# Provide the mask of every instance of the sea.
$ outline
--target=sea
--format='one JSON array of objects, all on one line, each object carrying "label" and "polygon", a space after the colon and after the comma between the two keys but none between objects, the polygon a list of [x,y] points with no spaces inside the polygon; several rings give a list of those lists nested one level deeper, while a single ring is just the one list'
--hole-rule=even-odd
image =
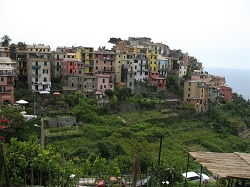
[{"label": "sea", "polygon": [[236,93],[243,96],[242,97],[246,100],[249,100],[250,98],[250,69],[235,69],[223,68],[207,67],[209,68],[204,68],[204,71],[207,71],[209,74],[218,76],[225,77],[226,82],[225,84],[232,88],[234,94],[235,93]]}]

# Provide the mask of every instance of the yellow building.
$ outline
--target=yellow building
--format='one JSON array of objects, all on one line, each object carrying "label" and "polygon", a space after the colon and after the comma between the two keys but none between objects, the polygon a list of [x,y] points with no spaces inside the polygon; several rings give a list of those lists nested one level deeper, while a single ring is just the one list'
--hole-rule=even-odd
[{"label": "yellow building", "polygon": [[76,57],[77,59],[82,60],[83,63],[85,67],[84,70],[85,76],[93,76],[94,62],[94,48],[92,47],[76,47]]},{"label": "yellow building", "polygon": [[185,81],[184,86],[184,88],[183,101],[192,105],[193,105],[197,113],[198,112],[204,112],[208,110],[208,86],[205,82],[197,81]]},{"label": "yellow building", "polygon": [[158,55],[158,51],[156,50],[147,50],[146,56],[150,61],[150,70],[153,71],[158,71],[157,61]]}]

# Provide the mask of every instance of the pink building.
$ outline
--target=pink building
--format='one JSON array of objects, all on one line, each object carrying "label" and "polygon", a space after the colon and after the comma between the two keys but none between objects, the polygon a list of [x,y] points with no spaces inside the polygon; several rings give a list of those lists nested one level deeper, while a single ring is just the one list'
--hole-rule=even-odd
[{"label": "pink building", "polygon": [[109,89],[113,91],[114,89],[114,84],[112,83],[110,83],[110,75],[108,74],[98,74],[96,75],[97,79],[97,91],[103,93],[106,91],[104,90],[109,90]]},{"label": "pink building", "polygon": [[115,65],[115,59],[116,55],[113,51],[103,50],[99,48],[97,52],[96,50],[94,53],[94,73],[97,74],[109,74],[110,76],[110,81],[114,83]]},{"label": "pink building", "polygon": [[158,87],[156,88],[159,90],[166,90],[166,78],[164,77],[160,77],[160,75],[158,71],[153,71],[149,73],[149,83],[150,85],[154,85]]},{"label": "pink building", "polygon": [[227,100],[225,101],[231,102],[232,100],[232,88],[229,87],[225,85],[223,85],[219,87],[220,95],[220,96],[225,98]]},{"label": "pink building", "polygon": [[0,65],[0,98],[0,102],[1,104],[5,104],[9,103],[10,104],[14,104],[14,76],[15,78],[14,68],[12,66],[8,65]]}]

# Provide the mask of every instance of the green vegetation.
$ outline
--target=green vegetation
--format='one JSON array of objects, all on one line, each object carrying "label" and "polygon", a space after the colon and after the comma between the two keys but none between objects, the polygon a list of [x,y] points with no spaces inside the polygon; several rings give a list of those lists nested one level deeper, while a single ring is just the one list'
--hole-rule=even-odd
[{"label": "green vegetation", "polygon": [[[14,134],[10,132],[5,132],[6,142],[5,146],[8,164],[10,164],[12,180],[20,181],[26,177],[28,181],[31,180],[30,166],[32,166],[36,175],[37,180],[41,179],[49,184],[56,184],[59,172],[61,176],[66,172],[68,177],[70,173],[76,174],[78,178],[94,175],[118,175],[120,171],[123,174],[131,174],[135,155],[139,156],[140,164],[140,172],[145,174],[152,171],[152,163],[157,174],[157,181],[162,181],[166,179],[170,173],[175,173],[175,177],[171,179],[173,183],[182,182],[180,175],[186,168],[187,151],[239,152],[249,152],[250,148],[247,131],[250,125],[250,102],[243,99],[235,94],[233,102],[229,103],[221,103],[219,107],[206,113],[195,114],[194,110],[192,106],[181,103],[176,107],[172,108],[166,103],[167,101],[136,96],[132,98],[130,90],[117,90],[113,93],[109,91],[111,101],[109,105],[102,107],[98,106],[94,100],[86,97],[78,93],[66,96],[61,95],[56,99],[53,100],[53,106],[47,105],[47,110],[59,105],[69,109],[69,114],[75,116],[77,121],[77,125],[69,127],[55,128],[46,129],[45,138],[45,149],[41,150],[35,138],[28,138],[31,134],[40,134],[40,129],[34,127],[34,123],[40,125],[39,117],[37,120],[24,123],[22,118],[16,120],[16,116],[8,116],[17,124],[10,128],[15,129],[16,135],[16,139],[10,139]],[[190,164],[190,170],[196,171],[200,170],[197,161]],[[160,139],[161,135],[163,138],[160,165],[158,165]],[[72,182],[70,178],[64,181],[60,180],[60,183],[70,184]],[[2,108],[5,115],[9,114],[8,110],[15,110],[8,108]],[[68,171],[63,171],[66,160],[69,165]],[[13,160],[13,154],[17,157],[24,160]],[[20,176],[22,169],[27,176]],[[52,165],[47,165],[48,160],[52,162]],[[32,151],[34,158],[29,157]],[[115,170],[106,169],[111,166]],[[113,113],[107,112],[112,108]],[[98,160],[99,164],[95,163],[94,160]],[[11,113],[18,115],[16,111]],[[39,161],[37,160],[42,160],[44,164]],[[37,159],[41,157],[44,159]]]}]

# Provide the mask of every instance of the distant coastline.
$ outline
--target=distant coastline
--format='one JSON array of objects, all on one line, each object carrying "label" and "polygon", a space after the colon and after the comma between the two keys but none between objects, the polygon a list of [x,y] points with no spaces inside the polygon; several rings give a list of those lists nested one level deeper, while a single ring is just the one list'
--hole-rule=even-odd
[{"label": "distant coastline", "polygon": [[220,76],[225,77],[226,81],[226,85],[230,86],[233,90],[233,93],[236,93],[242,95],[242,97],[246,100],[250,99],[250,82],[249,84],[250,78],[250,70],[248,69],[238,69],[222,68],[210,67],[208,68],[204,67],[204,71],[208,71],[207,72],[212,75],[216,75]]}]

